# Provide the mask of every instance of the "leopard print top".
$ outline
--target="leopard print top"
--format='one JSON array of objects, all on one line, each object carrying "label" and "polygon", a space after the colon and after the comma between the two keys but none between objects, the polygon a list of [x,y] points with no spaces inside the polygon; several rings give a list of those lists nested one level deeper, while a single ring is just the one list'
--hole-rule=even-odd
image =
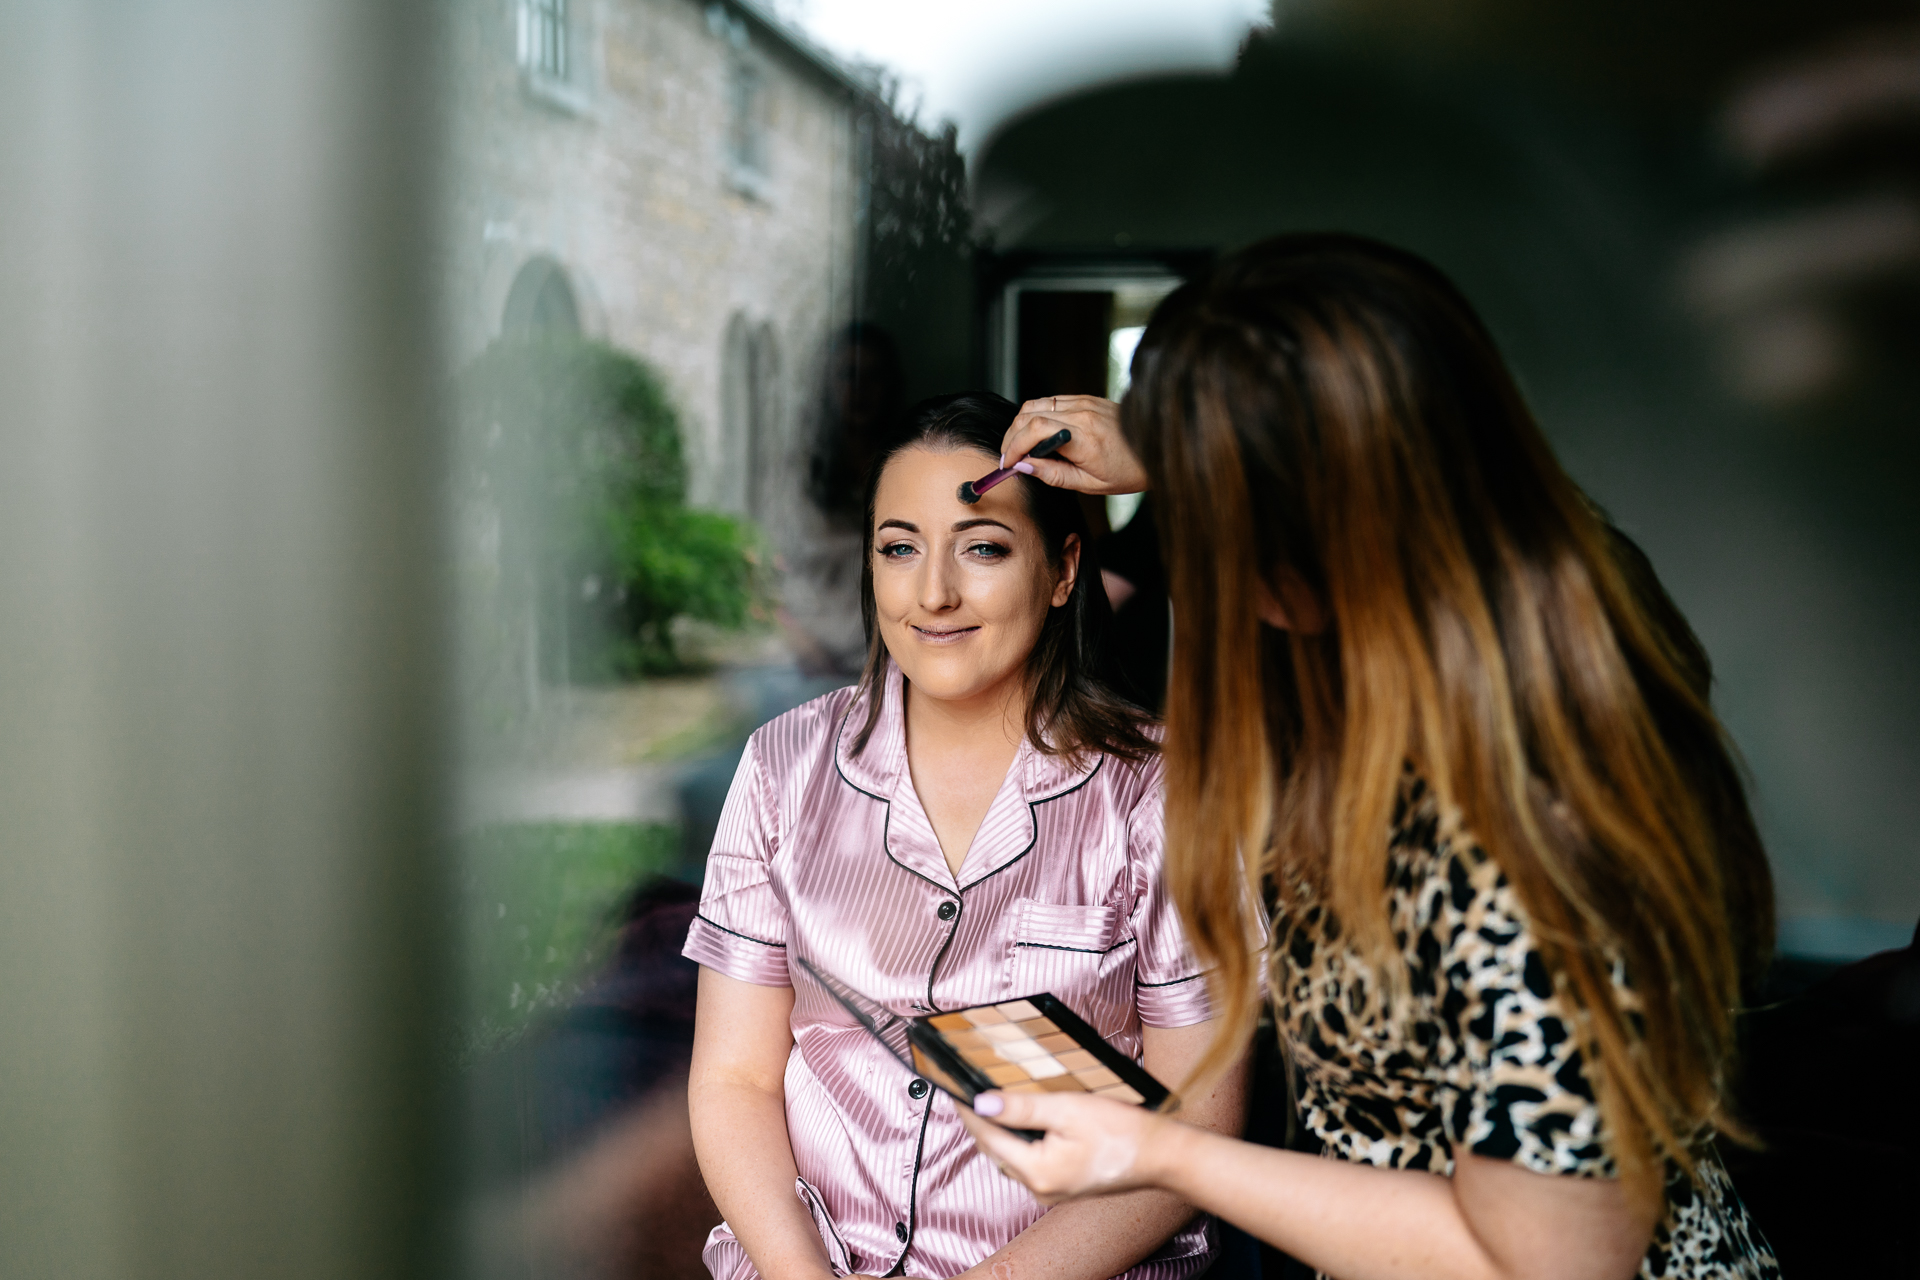
[{"label": "leopard print top", "polygon": [[[1410,773],[1401,786],[1390,841],[1391,920],[1408,965],[1412,1018],[1385,1018],[1365,997],[1369,971],[1309,888],[1295,886],[1277,919],[1273,980],[1277,1012],[1300,1094],[1300,1115],[1334,1158],[1450,1175],[1455,1147],[1542,1173],[1581,1177],[1614,1177],[1601,1114],[1554,983],[1534,944],[1522,909],[1505,875],[1469,835],[1444,818],[1427,787]],[[1668,1207],[1643,1261],[1639,1276],[1753,1280],[1780,1275],[1778,1265],[1719,1163],[1709,1153],[1693,1180],[1677,1170],[1668,1185]],[[1622,1001],[1634,999],[1616,970]]]}]

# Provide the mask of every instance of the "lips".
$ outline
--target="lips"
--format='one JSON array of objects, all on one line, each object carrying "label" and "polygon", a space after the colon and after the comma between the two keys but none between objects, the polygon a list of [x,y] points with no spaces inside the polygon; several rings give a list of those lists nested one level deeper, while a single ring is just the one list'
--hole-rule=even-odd
[{"label": "lips", "polygon": [[917,634],[923,641],[935,644],[948,644],[955,643],[980,630],[978,626],[943,628],[930,628],[918,626],[910,626],[911,630]]}]

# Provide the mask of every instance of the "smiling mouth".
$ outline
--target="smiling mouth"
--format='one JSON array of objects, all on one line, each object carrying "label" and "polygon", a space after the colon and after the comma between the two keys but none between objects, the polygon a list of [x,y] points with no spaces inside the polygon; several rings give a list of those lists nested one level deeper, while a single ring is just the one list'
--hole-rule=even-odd
[{"label": "smiling mouth", "polygon": [[973,626],[938,629],[915,626],[910,627],[925,641],[940,644],[955,642],[978,631],[979,626]]}]

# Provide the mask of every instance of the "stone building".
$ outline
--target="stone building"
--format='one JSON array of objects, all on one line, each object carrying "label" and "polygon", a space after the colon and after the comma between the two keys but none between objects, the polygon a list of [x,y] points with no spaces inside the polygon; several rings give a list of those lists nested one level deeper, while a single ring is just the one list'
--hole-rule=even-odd
[{"label": "stone building", "polygon": [[726,0],[469,0],[455,9],[447,324],[456,361],[465,362],[503,332],[543,328],[580,331],[637,354],[663,373],[682,410],[694,502],[754,517],[779,543],[801,519],[798,477],[825,344],[853,314],[864,194],[862,142],[875,101],[866,83],[752,4]]}]

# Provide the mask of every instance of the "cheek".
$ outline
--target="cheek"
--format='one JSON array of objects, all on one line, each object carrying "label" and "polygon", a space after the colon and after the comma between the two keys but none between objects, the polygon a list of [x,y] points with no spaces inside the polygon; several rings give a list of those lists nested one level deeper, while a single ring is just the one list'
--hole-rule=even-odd
[{"label": "cheek", "polygon": [[880,621],[884,623],[899,619],[911,605],[913,592],[909,576],[900,572],[896,566],[875,564],[872,582],[876,609]]},{"label": "cheek", "polygon": [[986,588],[979,606],[983,615],[990,615],[998,622],[1011,630],[1037,632],[1044,622],[1051,605],[1053,583],[1050,575],[1002,574]]}]

